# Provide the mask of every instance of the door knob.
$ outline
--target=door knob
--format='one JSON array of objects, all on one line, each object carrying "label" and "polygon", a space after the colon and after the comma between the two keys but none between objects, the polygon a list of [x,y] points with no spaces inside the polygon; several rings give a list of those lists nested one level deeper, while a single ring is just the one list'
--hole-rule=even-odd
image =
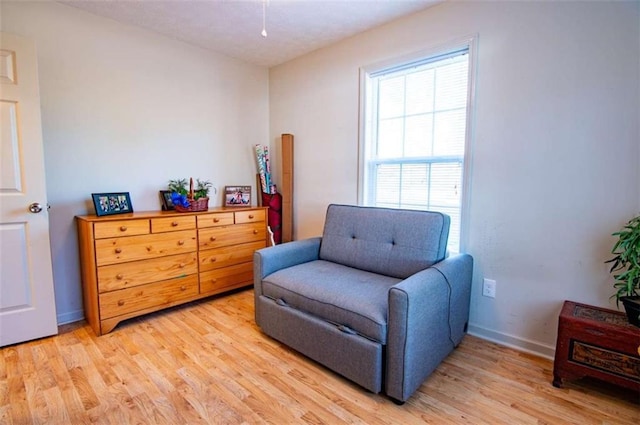
[{"label": "door knob", "polygon": [[31,213],[40,213],[43,209],[42,205],[41,204],[36,202],[37,203],[34,203],[30,204],[28,208]]}]

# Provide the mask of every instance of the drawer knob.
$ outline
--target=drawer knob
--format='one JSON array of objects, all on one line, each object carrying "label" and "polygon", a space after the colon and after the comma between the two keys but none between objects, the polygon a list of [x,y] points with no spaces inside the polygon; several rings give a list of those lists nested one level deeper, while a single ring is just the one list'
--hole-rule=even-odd
[{"label": "drawer knob", "polygon": [[187,289],[186,286],[185,287],[184,285],[180,287],[181,292],[182,291],[185,291]]},{"label": "drawer knob", "polygon": [[171,226],[175,227],[178,226],[178,222],[174,221],[171,223]]},{"label": "drawer knob", "polygon": [[253,219],[254,217],[255,216],[251,214],[247,217],[250,219]]},{"label": "drawer knob", "polygon": [[215,241],[216,239],[216,237],[212,236],[211,238],[210,236],[210,241]]},{"label": "drawer knob", "polygon": [[125,301],[123,300],[119,300],[117,304],[119,306],[123,306],[125,303]]},{"label": "drawer knob", "polygon": [[152,247],[152,246],[148,246],[147,245],[146,250],[150,252],[150,250],[151,252],[153,248]]},{"label": "drawer knob", "polygon": [[120,231],[121,231],[123,232],[127,230],[127,226],[124,226],[124,225],[120,227]]},{"label": "drawer knob", "polygon": [[254,229],[253,232],[253,234],[258,234],[259,232],[259,231]]},{"label": "drawer knob", "polygon": [[216,257],[212,257],[210,260],[212,263],[215,262],[216,262]]},{"label": "drawer knob", "polygon": [[217,281],[217,279],[213,278],[211,280],[212,283],[216,283]]},{"label": "drawer knob", "polygon": [[121,274],[117,274],[116,277],[117,280],[121,280],[123,279],[123,275]]},{"label": "drawer knob", "polygon": [[185,266],[185,264],[184,263],[180,263],[179,266],[179,268],[184,268]]},{"label": "drawer knob", "polygon": [[178,243],[178,245],[182,246],[182,244],[183,246],[185,242],[184,241],[184,240],[179,240]]},{"label": "drawer knob", "polygon": [[115,253],[120,254],[122,251],[122,249],[120,248],[116,248],[115,251]]},{"label": "drawer knob", "polygon": [[217,223],[221,220],[218,218],[214,218],[213,221],[215,223]]}]

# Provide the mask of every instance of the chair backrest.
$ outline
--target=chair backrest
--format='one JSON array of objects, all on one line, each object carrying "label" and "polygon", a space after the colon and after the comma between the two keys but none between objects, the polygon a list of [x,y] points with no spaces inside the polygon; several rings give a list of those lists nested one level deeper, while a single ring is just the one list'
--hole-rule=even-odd
[{"label": "chair backrest", "polygon": [[450,216],[438,212],[366,207],[330,204],[327,211],[320,251],[320,259],[329,261],[372,272],[398,278],[405,278],[438,262],[445,258],[450,222]]}]

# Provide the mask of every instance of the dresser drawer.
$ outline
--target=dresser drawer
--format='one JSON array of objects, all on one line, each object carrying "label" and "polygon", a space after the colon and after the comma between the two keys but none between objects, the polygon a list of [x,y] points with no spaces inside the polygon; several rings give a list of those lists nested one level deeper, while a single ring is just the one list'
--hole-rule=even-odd
[{"label": "dresser drawer", "polygon": [[210,227],[217,226],[223,226],[230,225],[234,224],[234,212],[226,212],[224,213],[219,213],[199,215],[197,217],[197,224],[198,228]]},{"label": "dresser drawer", "polygon": [[603,348],[597,345],[587,343],[577,340],[570,340],[570,347],[569,360],[573,363],[602,371],[602,372],[614,374],[635,382],[640,383],[640,353],[627,353],[610,348]]},{"label": "dresser drawer", "polygon": [[198,279],[197,274],[183,278],[169,280],[105,293],[99,295],[101,320],[153,307],[160,306],[185,298],[189,298],[198,294]]},{"label": "dresser drawer", "polygon": [[156,233],[174,231],[192,229],[196,229],[196,220],[195,216],[191,215],[190,216],[176,217],[157,218],[151,219],[151,232]]},{"label": "dresser drawer", "polygon": [[149,220],[145,219],[143,220],[127,220],[107,221],[94,224],[94,235],[95,239],[99,239],[126,236],[130,236],[148,234],[150,233],[150,227]]},{"label": "dresser drawer", "polygon": [[96,262],[98,266],[123,262],[153,258],[194,251],[197,249],[196,230],[181,231],[116,238],[95,240]]},{"label": "dresser drawer", "polygon": [[266,241],[266,230],[263,222],[259,223],[255,223],[230,226],[216,227],[198,230],[199,244],[199,249],[209,249],[249,242],[262,241]]},{"label": "dresser drawer", "polygon": [[97,273],[98,277],[98,289],[100,293],[132,287],[141,285],[156,281],[170,279],[192,274],[196,274],[198,272],[196,251],[191,253],[175,255],[147,260],[129,262],[98,267]]},{"label": "dresser drawer", "polygon": [[240,224],[244,223],[261,222],[265,222],[265,210],[253,210],[251,211],[241,211],[235,212],[235,223]]},{"label": "dresser drawer", "polygon": [[253,263],[245,263],[232,266],[200,273],[200,293],[218,293],[231,289],[249,285],[253,283]]},{"label": "dresser drawer", "polygon": [[254,252],[259,249],[263,248],[267,245],[264,240],[255,242],[226,247],[211,249],[199,252],[199,263],[201,272],[229,266],[241,263],[252,262]]}]

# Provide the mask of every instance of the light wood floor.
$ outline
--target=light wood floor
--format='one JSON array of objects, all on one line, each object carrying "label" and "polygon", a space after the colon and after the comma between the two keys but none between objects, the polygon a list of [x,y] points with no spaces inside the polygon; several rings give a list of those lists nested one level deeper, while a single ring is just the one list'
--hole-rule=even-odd
[{"label": "light wood floor", "polygon": [[263,335],[253,322],[253,291],[247,290],[231,295],[199,302],[134,319],[120,325],[111,333],[98,338],[84,322],[62,327],[60,335],[0,349],[0,424],[82,424],[86,423],[123,424],[286,424],[299,423],[322,424],[350,423],[367,424],[403,424],[424,423],[447,424],[640,424],[640,406],[637,396],[597,382],[580,381],[559,389],[552,386],[552,362],[468,336],[405,405],[397,406],[384,396],[370,393]]}]

